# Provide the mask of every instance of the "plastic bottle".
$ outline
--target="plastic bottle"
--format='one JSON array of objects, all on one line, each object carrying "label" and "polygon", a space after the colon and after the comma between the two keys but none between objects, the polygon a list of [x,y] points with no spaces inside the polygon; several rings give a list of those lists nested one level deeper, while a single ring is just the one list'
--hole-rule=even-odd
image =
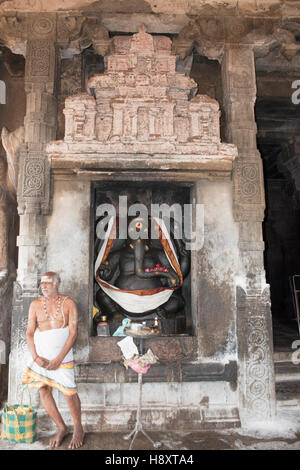
[{"label": "plastic bottle", "polygon": [[107,319],[105,315],[104,315],[99,319],[101,320],[97,325],[97,336],[110,336],[109,326],[107,322]]}]

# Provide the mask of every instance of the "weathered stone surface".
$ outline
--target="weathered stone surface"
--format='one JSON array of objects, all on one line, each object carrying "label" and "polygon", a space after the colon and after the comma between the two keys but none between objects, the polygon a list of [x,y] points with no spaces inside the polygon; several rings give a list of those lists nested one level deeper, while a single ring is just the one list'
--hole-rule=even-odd
[{"label": "weathered stone surface", "polygon": [[282,11],[293,13],[293,5],[287,1],[281,2],[278,0],[273,0],[254,2],[247,0],[230,0],[225,3],[219,0],[209,0],[203,3],[193,0],[167,0],[148,0],[144,2],[138,3],[134,0],[128,0],[125,8],[117,1],[115,5],[108,1],[102,2],[96,2],[93,0],[65,0],[63,5],[58,1],[52,1],[50,5],[46,0],[7,0],[1,3],[1,11],[24,11],[31,12],[68,10],[85,9],[89,8],[90,10],[116,13],[120,12],[129,11],[132,13],[137,12],[169,13],[186,14],[208,14],[217,13],[231,15],[237,8],[241,13],[256,14],[271,14],[275,15]]},{"label": "weathered stone surface", "polygon": [[15,54],[26,54],[26,30],[27,30],[25,17],[21,18],[14,15],[10,15],[6,16],[0,16],[1,34],[1,38],[5,45],[12,50]]},{"label": "weathered stone surface", "polygon": [[204,236],[203,245],[199,250],[195,250],[191,259],[191,279],[193,323],[197,336],[199,362],[205,359],[208,363],[213,360],[234,360],[236,352],[235,323],[235,283],[239,273],[238,225],[234,221],[232,211],[232,187],[231,182],[210,182],[199,179],[192,190],[192,198],[204,206]]},{"label": "weathered stone surface", "polygon": [[[142,409],[142,416],[143,428],[146,430],[171,431],[175,429],[179,429],[183,431],[189,431],[202,429],[217,429],[229,428],[240,426],[237,406],[223,406],[219,403],[215,406],[208,407],[203,406],[201,407],[190,404],[184,406],[172,405],[168,406],[164,405],[153,406],[153,404],[149,404]],[[133,430],[136,419],[136,404],[132,403],[117,407],[112,405],[101,405],[82,408],[82,419],[85,424],[85,432],[91,432],[95,431],[112,432],[117,431],[127,433],[129,429]],[[41,429],[54,431],[54,428],[43,410],[39,411],[39,425]],[[66,408],[62,408],[62,417],[68,426],[72,426],[72,420],[69,412]],[[132,396],[136,397],[136,389],[129,392]],[[94,396],[99,400],[99,393],[95,392]],[[84,394],[80,388],[80,397]]]}]

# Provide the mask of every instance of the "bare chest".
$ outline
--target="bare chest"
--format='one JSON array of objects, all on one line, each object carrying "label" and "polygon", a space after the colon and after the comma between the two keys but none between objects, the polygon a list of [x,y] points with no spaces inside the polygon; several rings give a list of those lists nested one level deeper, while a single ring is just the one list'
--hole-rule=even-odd
[{"label": "bare chest", "polygon": [[69,314],[67,309],[63,305],[65,298],[59,300],[61,301],[54,302],[48,301],[42,297],[37,307],[36,313],[37,323],[38,328],[42,331],[47,329],[62,328],[68,325],[69,319]]}]

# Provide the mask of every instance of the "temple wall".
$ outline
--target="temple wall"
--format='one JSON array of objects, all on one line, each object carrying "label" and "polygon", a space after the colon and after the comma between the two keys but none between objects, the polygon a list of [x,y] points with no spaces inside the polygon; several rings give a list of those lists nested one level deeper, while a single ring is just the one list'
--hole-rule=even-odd
[{"label": "temple wall", "polygon": [[238,227],[233,219],[232,208],[232,182],[217,182],[201,180],[196,183],[197,202],[204,204],[204,245],[197,255],[198,275],[194,277],[196,285],[195,292],[198,305],[198,322],[197,326],[199,346],[199,357],[206,357],[213,358],[223,361],[236,356],[235,331],[236,310],[235,305],[235,280],[239,270]]},{"label": "temple wall", "polygon": [[89,308],[88,304],[90,263],[90,184],[63,180],[55,180],[54,187],[53,210],[47,221],[47,270],[58,272],[61,277],[61,292],[69,296],[77,303],[80,314],[80,319],[82,327],[79,330],[79,335],[76,346],[77,352],[77,359],[84,358],[84,347],[87,346],[87,339]]}]

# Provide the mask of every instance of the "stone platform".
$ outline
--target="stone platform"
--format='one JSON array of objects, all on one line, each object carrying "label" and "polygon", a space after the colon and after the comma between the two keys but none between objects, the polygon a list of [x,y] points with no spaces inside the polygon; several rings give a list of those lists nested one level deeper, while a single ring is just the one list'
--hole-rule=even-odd
[{"label": "stone platform", "polygon": [[[292,412],[280,411],[273,423],[265,424],[264,428],[257,428],[247,429],[235,428],[197,431],[189,432],[149,432],[152,439],[160,441],[163,444],[159,451],[182,450],[189,450],[193,451],[202,450],[300,450],[300,409],[293,408]],[[101,450],[114,451],[116,456],[118,451],[124,451],[128,449],[129,445],[128,441],[123,439],[124,432],[106,432],[104,433],[87,433],[85,437],[85,441],[81,450]],[[31,445],[23,444],[16,444],[1,440],[0,443],[0,450],[50,450],[49,443],[49,436],[44,433],[40,433],[38,441]],[[134,445],[134,450],[154,451],[151,445],[142,434],[139,433]],[[71,439],[71,435],[69,435],[58,450],[67,450]],[[108,451],[107,456],[112,455]],[[130,451],[127,455],[133,455]]]}]

